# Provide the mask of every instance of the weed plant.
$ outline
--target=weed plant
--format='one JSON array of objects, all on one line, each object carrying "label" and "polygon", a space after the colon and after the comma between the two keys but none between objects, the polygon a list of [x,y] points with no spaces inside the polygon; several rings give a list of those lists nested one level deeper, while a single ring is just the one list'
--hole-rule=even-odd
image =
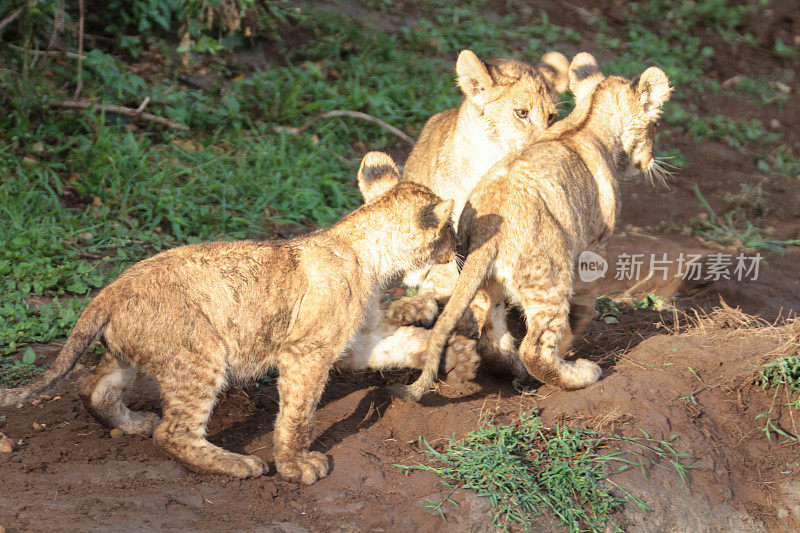
[{"label": "weed plant", "polygon": [[[420,470],[433,472],[443,477],[445,486],[473,490],[479,496],[488,498],[491,502],[494,526],[507,529],[517,524],[529,528],[537,516],[547,514],[573,532],[582,531],[622,530],[613,518],[626,501],[631,501],[643,511],[650,509],[645,503],[608,478],[612,474],[633,467],[640,467],[644,476],[646,464],[651,462],[663,468],[673,469],[686,482],[688,466],[682,463],[689,455],[676,451],[677,435],[665,440],[654,439],[642,431],[642,437],[626,437],[561,424],[553,428],[545,427],[536,413],[525,413],[509,424],[497,424],[487,421],[479,428],[460,440],[451,439],[442,451],[435,449],[422,437],[420,442],[428,464],[395,465],[406,471]],[[431,501],[429,507],[445,517],[444,502]]]}]

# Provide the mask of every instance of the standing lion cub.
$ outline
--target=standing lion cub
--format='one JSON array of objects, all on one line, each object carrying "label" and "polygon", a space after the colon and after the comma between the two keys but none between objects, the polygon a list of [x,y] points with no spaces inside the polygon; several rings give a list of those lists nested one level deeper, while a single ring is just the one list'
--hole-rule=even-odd
[{"label": "standing lion cub", "polygon": [[[484,63],[471,50],[463,50],[458,57],[456,65],[457,82],[464,96],[461,106],[438,113],[427,121],[405,165],[403,179],[427,186],[442,198],[455,200],[453,219],[457,230],[459,217],[469,196],[486,172],[498,161],[535,140],[557,118],[556,97],[567,89],[569,62],[565,56],[556,52],[545,53],[537,67],[516,60],[499,59]],[[438,313],[437,299],[443,299],[451,294],[459,271],[454,263],[409,273],[404,280],[407,285],[420,288],[417,295],[393,302],[387,313],[388,319],[399,324],[418,324],[430,326]]]},{"label": "standing lion cub", "polygon": [[[309,450],[316,406],[325,386],[329,371],[349,345],[366,342],[357,340],[364,324],[376,322],[369,316],[378,314],[378,292],[395,274],[452,260],[455,244],[451,218],[453,200],[443,201],[426,187],[412,183],[400,183],[396,167],[387,155],[373,152],[366,155],[359,171],[359,186],[367,203],[330,228],[284,242],[216,242],[185,246],[166,251],[131,266],[89,303],[77,322],[57,360],[39,381],[23,388],[0,391],[0,406],[7,406],[40,391],[68,373],[98,335],[108,350],[96,368],[78,381],[78,392],[88,411],[101,422],[129,433],[152,434],[158,445],[194,471],[244,477],[261,476],[268,468],[259,457],[229,452],[206,441],[206,425],[217,398],[227,383],[258,377],[277,367],[280,404],[275,427],[275,460],[278,472],[289,480],[310,484],[329,473],[327,456]],[[164,415],[130,411],[122,401],[124,392],[139,372],[152,376],[160,386]]]},{"label": "standing lion cub", "polygon": [[[670,89],[666,75],[657,67],[650,67],[634,82],[617,76],[604,77],[592,55],[581,53],[570,64],[570,87],[575,95],[576,107],[567,118],[550,128],[535,142],[493,166],[474,191],[460,218],[461,249],[468,255],[452,295],[432,331],[422,376],[399,394],[417,400],[430,386],[438,369],[439,358],[446,339],[479,290],[490,304],[481,328],[479,347],[483,360],[496,367],[505,367],[511,375],[525,376],[529,373],[540,381],[568,389],[582,388],[596,381],[602,373],[598,365],[587,360],[565,361],[559,356],[559,344],[570,326],[569,319],[577,259],[582,251],[602,244],[614,230],[620,206],[617,195],[619,177],[651,171],[653,142],[662,105],[669,99]],[[505,298],[523,309],[528,329],[518,351],[506,326]]]}]

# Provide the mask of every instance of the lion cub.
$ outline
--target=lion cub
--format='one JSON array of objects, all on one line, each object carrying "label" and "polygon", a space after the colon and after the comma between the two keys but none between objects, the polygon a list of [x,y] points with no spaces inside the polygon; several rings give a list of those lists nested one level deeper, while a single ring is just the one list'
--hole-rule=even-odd
[{"label": "lion cub", "polygon": [[[582,251],[601,244],[613,231],[620,206],[617,195],[617,178],[650,170],[653,164],[652,150],[658,116],[670,93],[668,79],[660,69],[651,66],[634,82],[617,76],[604,77],[592,55],[581,53],[570,64],[570,83],[577,105],[568,118],[549,129],[540,139],[494,166],[477,186],[460,218],[461,251],[468,255],[451,298],[436,323],[425,356],[425,370],[416,382],[398,393],[416,400],[431,386],[445,340],[480,289],[490,306],[483,324],[478,348],[482,357],[520,377],[529,373],[540,381],[568,389],[582,388],[596,381],[602,373],[598,365],[587,360],[565,361],[559,356],[558,344],[567,328],[577,259]],[[504,296],[523,310],[528,330],[517,352],[506,326]]]},{"label": "lion cub", "polygon": [[[130,267],[95,297],[80,316],[58,358],[42,379],[25,388],[0,391],[0,405],[10,405],[36,393],[68,373],[98,335],[108,350],[97,367],[78,381],[78,392],[88,411],[103,423],[129,433],[153,434],[157,444],[192,470],[244,478],[264,475],[268,466],[257,456],[231,453],[206,441],[205,427],[218,396],[227,383],[254,378],[277,367],[280,404],[275,427],[275,460],[278,472],[287,479],[310,484],[329,473],[328,459],[322,453],[309,451],[315,410],[334,362],[357,337],[369,314],[379,313],[377,292],[397,273],[450,261],[456,246],[451,220],[453,200],[443,201],[423,185],[399,182],[399,173],[388,155],[373,152],[364,157],[357,179],[366,203],[330,228],[283,242],[215,242],[185,246],[163,252]],[[159,385],[163,403],[163,415],[130,411],[122,401],[122,394],[139,372],[152,376]]]},{"label": "lion cub", "polygon": [[[456,65],[457,80],[464,97],[460,106],[436,114],[427,121],[405,165],[403,180],[424,184],[441,197],[455,200],[453,216],[457,227],[460,214],[469,196],[484,174],[499,160],[534,141],[557,117],[555,98],[568,87],[568,59],[560,53],[552,52],[545,54],[536,68],[519,61],[504,59],[483,63],[471,50],[463,50],[458,57]],[[417,295],[397,301],[388,310],[387,317],[395,323],[431,325],[438,313],[436,300],[450,295],[458,274],[457,265],[451,264],[409,273],[404,280],[407,286],[420,287]]]}]

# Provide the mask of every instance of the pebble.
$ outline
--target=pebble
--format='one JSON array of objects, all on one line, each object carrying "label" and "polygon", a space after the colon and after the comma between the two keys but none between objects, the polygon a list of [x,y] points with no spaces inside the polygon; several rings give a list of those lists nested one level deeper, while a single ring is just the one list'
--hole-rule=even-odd
[{"label": "pebble", "polygon": [[32,425],[33,429],[37,431],[44,431],[46,428],[46,424],[41,424],[35,421],[34,421]]},{"label": "pebble", "polygon": [[0,453],[9,453],[13,452],[14,448],[12,439],[0,434],[0,449]]},{"label": "pebble", "polygon": [[115,439],[122,438],[124,435],[123,431],[118,428],[115,428],[110,430],[110,436]]}]

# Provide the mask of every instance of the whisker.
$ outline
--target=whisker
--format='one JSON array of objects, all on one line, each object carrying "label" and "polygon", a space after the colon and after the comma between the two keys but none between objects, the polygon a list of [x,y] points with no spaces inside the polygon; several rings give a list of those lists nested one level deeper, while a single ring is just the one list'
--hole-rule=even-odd
[{"label": "whisker", "polygon": [[659,161],[654,159],[652,167],[653,174],[657,177],[659,183],[665,188],[669,189],[669,186],[667,184],[667,178],[672,176],[672,173],[667,170],[661,165]]},{"label": "whisker", "polygon": [[657,164],[663,168],[671,168],[676,170],[680,170],[682,168],[665,161],[663,161],[662,158],[654,158],[654,160]]},{"label": "whisker", "polygon": [[[658,170],[662,174],[666,177],[672,177],[673,173],[669,169],[664,167],[669,164],[662,162],[657,159],[654,160],[654,165]],[[673,168],[679,168],[673,166]]]}]

